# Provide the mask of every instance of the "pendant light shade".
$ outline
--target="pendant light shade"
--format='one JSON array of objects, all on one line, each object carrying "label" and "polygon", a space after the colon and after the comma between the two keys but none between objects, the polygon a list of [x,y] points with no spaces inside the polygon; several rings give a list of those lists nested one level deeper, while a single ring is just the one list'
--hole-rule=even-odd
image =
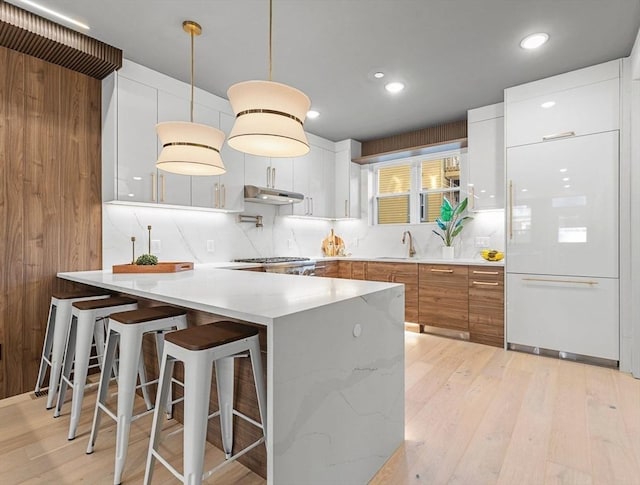
[{"label": "pendant light shade", "polygon": [[191,89],[190,122],[182,121],[161,122],[156,125],[156,130],[162,146],[156,165],[158,169],[177,174],[199,176],[208,176],[224,174],[226,171],[220,153],[225,136],[221,130],[205,125],[193,122],[194,93],[194,35],[200,35],[202,30],[199,24],[188,20],[183,22],[183,29],[191,36]]},{"label": "pendant light shade", "polygon": [[254,155],[270,157],[297,157],[308,153],[310,148],[303,127],[304,121],[311,104],[310,100],[303,92],[290,86],[272,81],[273,0],[269,0],[269,74],[268,81],[248,81],[235,84],[228,89],[227,94],[236,118],[227,142],[229,146],[239,151]]},{"label": "pendant light shade", "polygon": [[235,149],[248,154],[272,157],[292,157],[304,155],[309,151],[309,145],[303,129],[304,120],[311,104],[310,99],[302,92],[287,85],[270,81],[259,81],[255,80],[238,83],[230,87],[227,93],[233,110],[236,115],[236,120],[228,139],[228,145]]},{"label": "pendant light shade", "polygon": [[157,168],[169,172],[186,175],[207,176],[224,174],[226,171],[220,154],[220,150],[225,136],[223,132],[210,126],[189,122],[181,122],[162,122],[155,126],[163,148],[156,163]]}]

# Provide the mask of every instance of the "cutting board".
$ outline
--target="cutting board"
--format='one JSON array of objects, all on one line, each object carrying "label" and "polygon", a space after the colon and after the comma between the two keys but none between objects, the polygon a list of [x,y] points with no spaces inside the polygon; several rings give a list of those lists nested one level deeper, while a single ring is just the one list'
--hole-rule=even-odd
[{"label": "cutting board", "polygon": [[321,245],[322,251],[325,256],[335,256],[344,252],[345,246],[343,239],[336,235],[333,229],[331,229],[330,234],[323,240]]},{"label": "cutting board", "polygon": [[169,273],[185,271],[193,269],[193,262],[160,262],[155,265],[138,265],[130,263],[128,264],[112,265],[112,273]]}]

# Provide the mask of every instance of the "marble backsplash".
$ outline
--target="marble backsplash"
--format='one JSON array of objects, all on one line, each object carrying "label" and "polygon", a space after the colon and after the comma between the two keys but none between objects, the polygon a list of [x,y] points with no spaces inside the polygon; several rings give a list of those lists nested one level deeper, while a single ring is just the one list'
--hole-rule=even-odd
[{"label": "marble backsplash", "polygon": [[[129,262],[132,256],[130,237],[136,236],[136,256],[148,251],[147,225],[152,225],[152,240],[159,241],[160,249],[151,251],[164,261],[193,261],[197,263],[228,261],[232,259],[275,256],[295,256],[322,257],[321,243],[332,227],[345,241],[346,252],[357,257],[375,257],[379,256],[404,257],[408,256],[408,246],[401,242],[403,231],[411,230],[418,257],[437,258],[441,255],[441,240],[431,232],[434,224],[410,225],[374,226],[368,224],[368,203],[363,199],[362,218],[358,220],[332,221],[279,216],[277,207],[259,204],[247,203],[243,214],[263,215],[263,227],[257,228],[254,223],[238,222],[238,215],[190,210],[110,204],[103,204],[103,267]],[[469,222],[456,241],[456,258],[480,258],[479,249],[474,246],[476,236],[488,237],[490,248],[504,249],[504,211],[473,213],[474,220]]]}]

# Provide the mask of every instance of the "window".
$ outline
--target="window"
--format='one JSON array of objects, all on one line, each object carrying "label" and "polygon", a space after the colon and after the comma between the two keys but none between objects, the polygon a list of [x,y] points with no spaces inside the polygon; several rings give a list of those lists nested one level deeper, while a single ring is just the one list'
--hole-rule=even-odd
[{"label": "window", "polygon": [[392,163],[385,162],[373,165],[375,194],[374,201],[374,224],[401,224],[425,222],[434,222],[439,215],[442,201],[445,196],[454,204],[460,200],[460,151],[437,154],[438,155],[415,157]]},{"label": "window", "polygon": [[410,215],[411,171],[413,167],[409,164],[379,168],[377,179],[377,224],[410,223]]}]

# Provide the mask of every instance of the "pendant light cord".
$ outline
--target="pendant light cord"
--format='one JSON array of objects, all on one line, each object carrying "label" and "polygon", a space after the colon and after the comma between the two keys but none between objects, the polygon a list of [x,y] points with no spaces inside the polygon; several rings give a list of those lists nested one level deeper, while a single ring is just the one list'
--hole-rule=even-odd
[{"label": "pendant light cord", "polygon": [[195,71],[194,62],[194,32],[192,29],[190,33],[191,45],[191,91],[190,114],[190,122],[194,123],[193,122],[194,102],[194,69]]},{"label": "pendant light cord", "polygon": [[269,73],[268,80],[272,82],[272,27],[273,21],[272,8],[273,0],[269,0]]}]

